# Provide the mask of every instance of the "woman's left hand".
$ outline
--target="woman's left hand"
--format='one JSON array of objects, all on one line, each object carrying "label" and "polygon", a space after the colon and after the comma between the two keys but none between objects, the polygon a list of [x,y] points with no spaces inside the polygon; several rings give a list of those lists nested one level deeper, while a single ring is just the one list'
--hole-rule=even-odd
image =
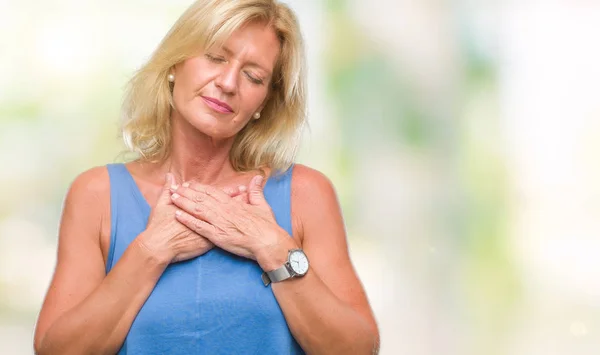
[{"label": "woman's left hand", "polygon": [[193,182],[181,185],[172,196],[173,203],[181,209],[176,214],[176,219],[198,234],[208,239],[215,245],[234,254],[251,259],[256,260],[263,269],[267,271],[272,268],[271,262],[274,255],[284,253],[287,257],[287,250],[298,247],[293,240],[277,223],[272,211],[265,198],[262,189],[263,176],[257,175],[251,181],[248,188],[248,204],[240,199],[235,199],[217,188]]}]

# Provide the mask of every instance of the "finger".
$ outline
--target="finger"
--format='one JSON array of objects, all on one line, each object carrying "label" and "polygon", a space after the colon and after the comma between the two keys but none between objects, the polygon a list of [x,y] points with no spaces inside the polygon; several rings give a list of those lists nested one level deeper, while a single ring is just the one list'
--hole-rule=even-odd
[{"label": "finger", "polygon": [[186,198],[193,202],[199,202],[201,203],[209,199],[209,196],[207,195],[203,192],[195,190],[187,186],[186,187],[187,183],[183,184],[177,188],[177,194]]},{"label": "finger", "polygon": [[193,195],[187,190],[191,190],[194,192],[195,200],[202,200],[204,196],[209,196],[216,200],[220,202],[225,202],[229,201],[231,197],[220,189],[211,186],[198,183],[194,182],[186,182],[178,189],[178,193],[183,187],[185,190],[185,192],[180,194],[190,193],[188,194],[191,196]]},{"label": "finger", "polygon": [[252,179],[249,185],[248,193],[249,197],[249,203],[252,205],[265,205],[266,201],[263,192],[263,188],[262,184],[264,179],[262,175],[255,175]]},{"label": "finger", "polygon": [[233,196],[233,200],[248,204],[249,202],[248,197],[248,193],[240,193],[240,194],[234,197]]},{"label": "finger", "polygon": [[[245,185],[240,185],[238,186],[228,186],[221,188],[222,191],[230,197],[235,197],[246,192],[247,188]],[[177,185],[172,185],[170,190],[174,193],[178,191],[179,186]],[[189,182],[182,184],[182,188],[190,188],[190,182]]]},{"label": "finger", "polygon": [[210,241],[212,236],[214,236],[215,232],[215,227],[209,223],[200,219],[196,218],[185,211],[181,210],[177,210],[175,213],[175,218],[181,223],[200,236],[204,237]]},{"label": "finger", "polygon": [[214,219],[217,214],[214,213],[214,209],[217,208],[212,201],[207,201],[200,203],[192,200],[187,197],[180,194],[182,188],[177,189],[180,191],[172,195],[171,198],[172,203],[184,211],[196,218],[201,219],[205,221],[211,223],[216,221]]},{"label": "finger", "polygon": [[176,186],[175,181],[172,174],[171,173],[167,173],[165,177],[165,182],[163,186],[162,190],[157,201],[157,205],[160,205],[171,204],[171,192],[172,188],[177,189],[177,184]]},{"label": "finger", "polygon": [[242,185],[238,185],[240,186],[230,187],[226,187],[222,188],[223,192],[224,192],[232,198],[238,196],[242,194],[246,191],[246,186]]}]

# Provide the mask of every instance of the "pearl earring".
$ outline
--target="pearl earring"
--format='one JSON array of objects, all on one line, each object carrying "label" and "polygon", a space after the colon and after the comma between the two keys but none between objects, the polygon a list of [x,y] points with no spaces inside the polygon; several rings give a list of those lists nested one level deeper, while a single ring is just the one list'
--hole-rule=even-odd
[{"label": "pearl earring", "polygon": [[259,119],[261,116],[260,112],[256,112],[256,114],[255,112],[253,116],[254,118],[255,119]]},{"label": "pearl earring", "polygon": [[168,77],[168,81],[172,83],[175,81],[175,77],[174,74],[169,74]]}]

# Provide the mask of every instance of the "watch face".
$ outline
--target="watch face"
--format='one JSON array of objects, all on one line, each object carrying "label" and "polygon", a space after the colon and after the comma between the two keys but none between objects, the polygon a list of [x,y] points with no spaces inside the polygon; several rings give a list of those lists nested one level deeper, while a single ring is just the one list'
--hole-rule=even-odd
[{"label": "watch face", "polygon": [[296,250],[291,253],[289,260],[290,265],[294,272],[300,275],[304,275],[308,271],[309,265],[308,260],[305,254],[300,250]]}]

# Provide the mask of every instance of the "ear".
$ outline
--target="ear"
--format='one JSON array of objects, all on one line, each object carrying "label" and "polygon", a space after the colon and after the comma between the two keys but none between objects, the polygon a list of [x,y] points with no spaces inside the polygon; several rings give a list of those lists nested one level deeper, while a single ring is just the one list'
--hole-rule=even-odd
[{"label": "ear", "polygon": [[169,68],[169,74],[173,74],[176,75],[178,71],[179,71],[181,66],[184,64],[185,60],[184,61],[180,61],[173,65]]}]

